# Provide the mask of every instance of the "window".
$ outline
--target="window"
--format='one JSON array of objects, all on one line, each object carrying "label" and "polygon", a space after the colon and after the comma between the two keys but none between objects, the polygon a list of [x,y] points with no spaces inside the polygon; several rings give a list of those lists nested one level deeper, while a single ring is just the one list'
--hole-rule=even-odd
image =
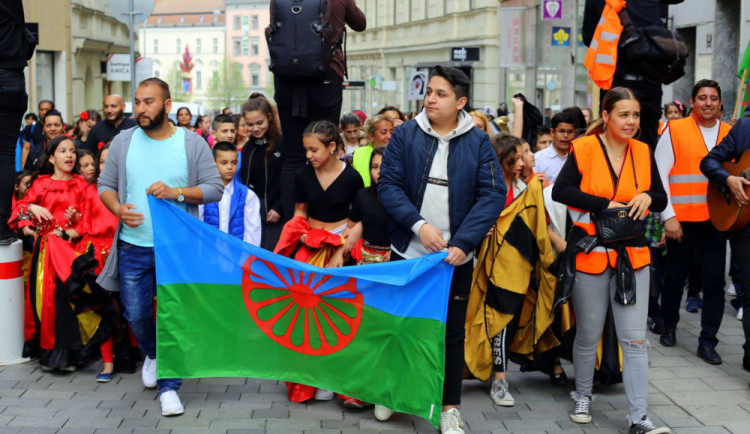
[{"label": "window", "polygon": [[247,35],[243,35],[242,38],[242,55],[248,55],[248,37]]},{"label": "window", "polygon": [[158,39],[154,39],[153,42],[153,52],[154,54],[158,54],[159,52],[159,41]]},{"label": "window", "polygon": [[241,20],[240,16],[234,16],[233,19],[233,29],[236,30],[240,30],[241,26]]},{"label": "window", "polygon": [[247,16],[243,16],[242,19],[242,27],[243,31],[247,32],[248,28],[248,18]]},{"label": "window", "polygon": [[233,50],[233,55],[236,56],[240,56],[242,52],[242,45],[241,38],[237,37],[234,37],[232,42]]},{"label": "window", "polygon": [[258,15],[252,15],[251,18],[251,30],[257,30],[259,27],[259,22]]},{"label": "window", "polygon": [[199,37],[197,40],[196,38],[196,53],[201,53],[202,47],[202,41]]},{"label": "window", "polygon": [[201,89],[202,87],[202,72],[200,71],[196,71],[196,75],[195,88],[197,89]]},{"label": "window", "polygon": [[213,53],[218,53],[219,49],[219,39],[217,38],[213,38]]},{"label": "window", "polygon": [[255,88],[260,87],[260,65],[256,63],[253,63],[249,65],[250,73],[250,86]]},{"label": "window", "polygon": [[250,54],[254,56],[258,56],[259,54],[259,38],[257,37],[252,37],[251,40],[251,50]]},{"label": "window", "polygon": [[176,40],[176,52],[179,54],[181,51],[181,40],[182,39],[178,38]]}]

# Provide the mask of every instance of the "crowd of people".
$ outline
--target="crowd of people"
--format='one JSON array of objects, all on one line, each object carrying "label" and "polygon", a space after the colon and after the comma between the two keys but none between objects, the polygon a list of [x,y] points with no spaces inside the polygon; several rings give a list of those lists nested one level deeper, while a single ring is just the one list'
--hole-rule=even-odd
[{"label": "crowd of people", "polygon": [[[363,112],[345,113],[337,125],[325,120],[311,122],[301,135],[307,163],[294,174],[294,214],[285,216],[281,205],[283,128],[274,105],[262,93],[249,96],[239,116],[198,117],[193,126],[188,108],[179,108],[175,122],[166,116],[172,108],[167,84],[155,77],[140,83],[136,92],[135,120],[124,116],[122,97],[110,94],[104,101],[103,118],[94,110],[83,111],[74,125],[67,125],[51,101],[39,102],[39,115],[28,113],[18,144],[26,149],[19,163],[10,225],[25,242],[26,311],[24,356],[37,357],[43,369],[68,371],[101,357],[103,366],[95,381],[109,382],[117,372],[134,372],[139,350],[145,355],[141,374],[145,387],[158,387],[164,416],[180,414],[179,379],[156,379],[153,242],[146,193],[169,199],[208,224],[256,246],[325,268],[414,258],[447,249],[447,261],[455,266],[446,325],[446,367],[441,430],[450,433],[461,432],[460,393],[465,364],[474,377],[491,382],[488,395],[497,406],[514,406],[507,364],[517,359],[525,297],[545,290],[533,273],[527,275],[521,295],[504,298],[515,277],[502,270],[483,283],[478,276],[489,255],[502,264],[508,252],[491,246],[507,239],[514,201],[532,201],[545,212],[544,229],[534,233],[541,257],[562,260],[564,271],[551,278],[564,282],[572,270],[575,280],[567,287],[558,283],[558,296],[575,320],[573,346],[565,348],[562,329],[548,328],[558,340],[533,366],[522,363],[523,370],[542,370],[558,388],[569,384],[560,358],[574,361],[575,380],[573,422],[590,423],[597,352],[605,322],[612,322],[623,356],[614,380],[625,383],[631,432],[669,432],[652,424],[647,415],[648,370],[646,328],[660,335],[660,344],[674,347],[682,293],[687,285],[698,289],[689,295],[687,309],[702,292],[702,316],[697,355],[713,365],[723,362],[715,349],[724,308],[725,257],[731,258],[738,319],[742,319],[742,259],[747,251],[732,237],[732,255],[726,255],[727,238],[711,226],[705,202],[706,178],[700,172],[701,159],[730,135],[731,126],[720,121],[721,89],[715,81],[701,79],[692,90],[690,111],[678,100],[664,106],[665,123],[655,150],[639,140],[640,104],[628,88],[614,88],[605,94],[599,120],[587,122],[582,110],[573,106],[551,116],[549,125],[525,125],[536,130],[536,143],[524,140],[523,110],[536,110],[521,98],[514,98],[514,122],[468,107],[469,79],[458,69],[435,67],[421,113],[407,115],[390,105],[368,118]],[[468,330],[475,306],[469,300],[481,289],[484,298],[494,290],[503,301],[493,307],[506,316],[494,321],[480,356],[464,354],[475,340]],[[630,220],[645,223],[649,230],[611,244],[599,235],[597,219],[607,209],[625,210]],[[332,399],[335,392],[289,382],[289,399],[297,402]],[[355,397],[342,397],[344,407],[361,408],[369,405]],[[375,417],[386,421],[393,411],[376,404]],[[540,341],[530,343],[541,355]],[[719,176],[715,163],[709,176]],[[744,118],[735,128],[747,128]],[[747,351],[743,366],[750,369]]]}]

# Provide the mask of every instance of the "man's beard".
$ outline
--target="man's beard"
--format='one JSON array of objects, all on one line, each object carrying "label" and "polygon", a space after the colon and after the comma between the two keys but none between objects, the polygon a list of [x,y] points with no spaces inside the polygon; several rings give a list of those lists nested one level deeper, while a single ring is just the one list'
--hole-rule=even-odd
[{"label": "man's beard", "polygon": [[120,123],[123,119],[124,117],[124,113],[122,110],[118,110],[114,119],[110,121],[108,120],[111,124],[116,125]]},{"label": "man's beard", "polygon": [[[155,116],[153,120],[146,117],[139,117],[138,122],[139,126],[144,130],[153,130],[159,128],[163,124],[166,117],[166,113],[163,109]],[[143,125],[141,120],[148,120],[148,125]]]}]

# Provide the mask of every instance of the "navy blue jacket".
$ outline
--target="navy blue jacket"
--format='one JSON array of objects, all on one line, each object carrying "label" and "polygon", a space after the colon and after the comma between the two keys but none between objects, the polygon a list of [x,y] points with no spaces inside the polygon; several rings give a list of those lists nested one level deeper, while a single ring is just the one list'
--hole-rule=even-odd
[{"label": "navy blue jacket", "polygon": [[[700,168],[703,173],[716,188],[725,193],[729,192],[726,181],[730,174],[723,168],[722,164],[735,159],[739,159],[746,150],[750,149],[750,118],[740,118],[720,144],[714,147],[701,162]],[[743,231],[750,231],[750,224],[743,229]]]},{"label": "navy blue jacket", "polygon": [[[488,135],[484,131],[474,128],[449,142],[448,162],[450,231],[451,239],[448,244],[459,248],[467,254],[477,247],[504,207],[507,190],[502,171]],[[391,243],[398,250],[405,252],[413,234],[410,227],[424,218],[419,213],[433,159],[438,146],[438,140],[422,131],[415,119],[396,128],[386,149],[381,166],[378,187],[379,198],[390,218]]]}]

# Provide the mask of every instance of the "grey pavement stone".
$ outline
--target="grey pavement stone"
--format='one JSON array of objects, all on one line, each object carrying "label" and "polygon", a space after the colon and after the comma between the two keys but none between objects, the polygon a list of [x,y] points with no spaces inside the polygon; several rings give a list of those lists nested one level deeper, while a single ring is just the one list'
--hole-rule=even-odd
[{"label": "grey pavement stone", "polygon": [[77,399],[52,399],[47,405],[48,408],[63,409],[79,409],[96,408],[100,404],[101,400]]},{"label": "grey pavement stone", "polygon": [[211,425],[211,419],[201,419],[197,418],[197,414],[194,416],[186,413],[180,416],[174,417],[162,417],[159,421],[157,427],[160,428],[167,428],[171,429],[180,428],[209,428]]},{"label": "grey pavement stone", "polygon": [[45,408],[23,407],[14,406],[12,407],[6,407],[0,416],[45,416],[50,417],[55,415],[59,410],[57,409]]},{"label": "grey pavement stone", "polygon": [[103,428],[101,429],[97,429],[95,430],[95,434],[132,434],[133,430],[130,428]]},{"label": "grey pavement stone", "polygon": [[127,409],[132,408],[135,402],[134,400],[103,400],[99,403],[98,408],[121,409]]},{"label": "grey pavement stone", "polygon": [[88,409],[84,410],[78,409],[61,409],[56,412],[54,416],[58,417],[77,418],[106,418],[111,410],[109,409]]},{"label": "grey pavement stone", "polygon": [[317,429],[321,428],[321,421],[312,419],[268,419],[266,422],[266,429],[269,431],[273,430],[296,429],[300,430],[311,429]]},{"label": "grey pavement stone", "polygon": [[342,430],[338,429],[313,429],[311,430],[305,430],[304,429],[303,434],[340,434]]},{"label": "grey pavement stone", "polygon": [[117,417],[125,419],[128,418],[142,418],[146,413],[147,409],[118,408],[114,408],[109,412],[109,417]]},{"label": "grey pavement stone", "polygon": [[32,427],[21,427],[17,433],[22,434],[50,434],[55,433],[59,430],[55,428]]},{"label": "grey pavement stone", "polygon": [[52,416],[15,416],[8,424],[8,426],[12,426],[42,428],[61,428],[69,420],[66,418],[59,418]]},{"label": "grey pavement stone", "polygon": [[222,419],[215,419],[211,421],[210,428],[237,429],[253,429],[258,428],[262,429],[266,428],[266,421],[263,419],[232,418],[231,418],[226,418]]},{"label": "grey pavement stone", "polygon": [[170,430],[166,429],[149,429],[137,428],[135,429],[134,429],[132,434],[170,434]]},{"label": "grey pavement stone", "polygon": [[171,430],[170,434],[226,434],[227,430],[225,429],[216,429],[196,428],[192,429],[190,428],[177,428]]},{"label": "grey pavement stone", "polygon": [[414,425],[411,419],[406,417],[400,417],[406,415],[395,415],[387,421],[382,422],[374,419],[360,420],[360,429],[369,430],[393,431],[400,430],[405,430],[414,431]]},{"label": "grey pavement stone", "polygon": [[228,431],[227,429],[227,434],[264,434],[266,430],[260,429],[229,429]]},{"label": "grey pavement stone", "polygon": [[285,409],[257,409],[252,411],[252,418],[259,419],[288,419],[290,415],[289,410]]},{"label": "grey pavement stone", "polygon": [[92,428],[60,428],[62,429],[58,430],[56,434],[94,434],[96,429]]},{"label": "grey pavement stone", "polygon": [[359,427],[359,420],[334,419],[332,420],[321,420],[321,424],[323,429],[355,429]]},{"label": "grey pavement stone", "polygon": [[115,428],[119,427],[123,419],[114,417],[108,418],[98,418],[76,417],[70,417],[64,426],[67,428]]},{"label": "grey pavement stone", "polygon": [[156,428],[160,418],[146,418],[143,417],[139,418],[124,418],[120,426],[122,428],[128,428],[132,429],[137,428]]}]

